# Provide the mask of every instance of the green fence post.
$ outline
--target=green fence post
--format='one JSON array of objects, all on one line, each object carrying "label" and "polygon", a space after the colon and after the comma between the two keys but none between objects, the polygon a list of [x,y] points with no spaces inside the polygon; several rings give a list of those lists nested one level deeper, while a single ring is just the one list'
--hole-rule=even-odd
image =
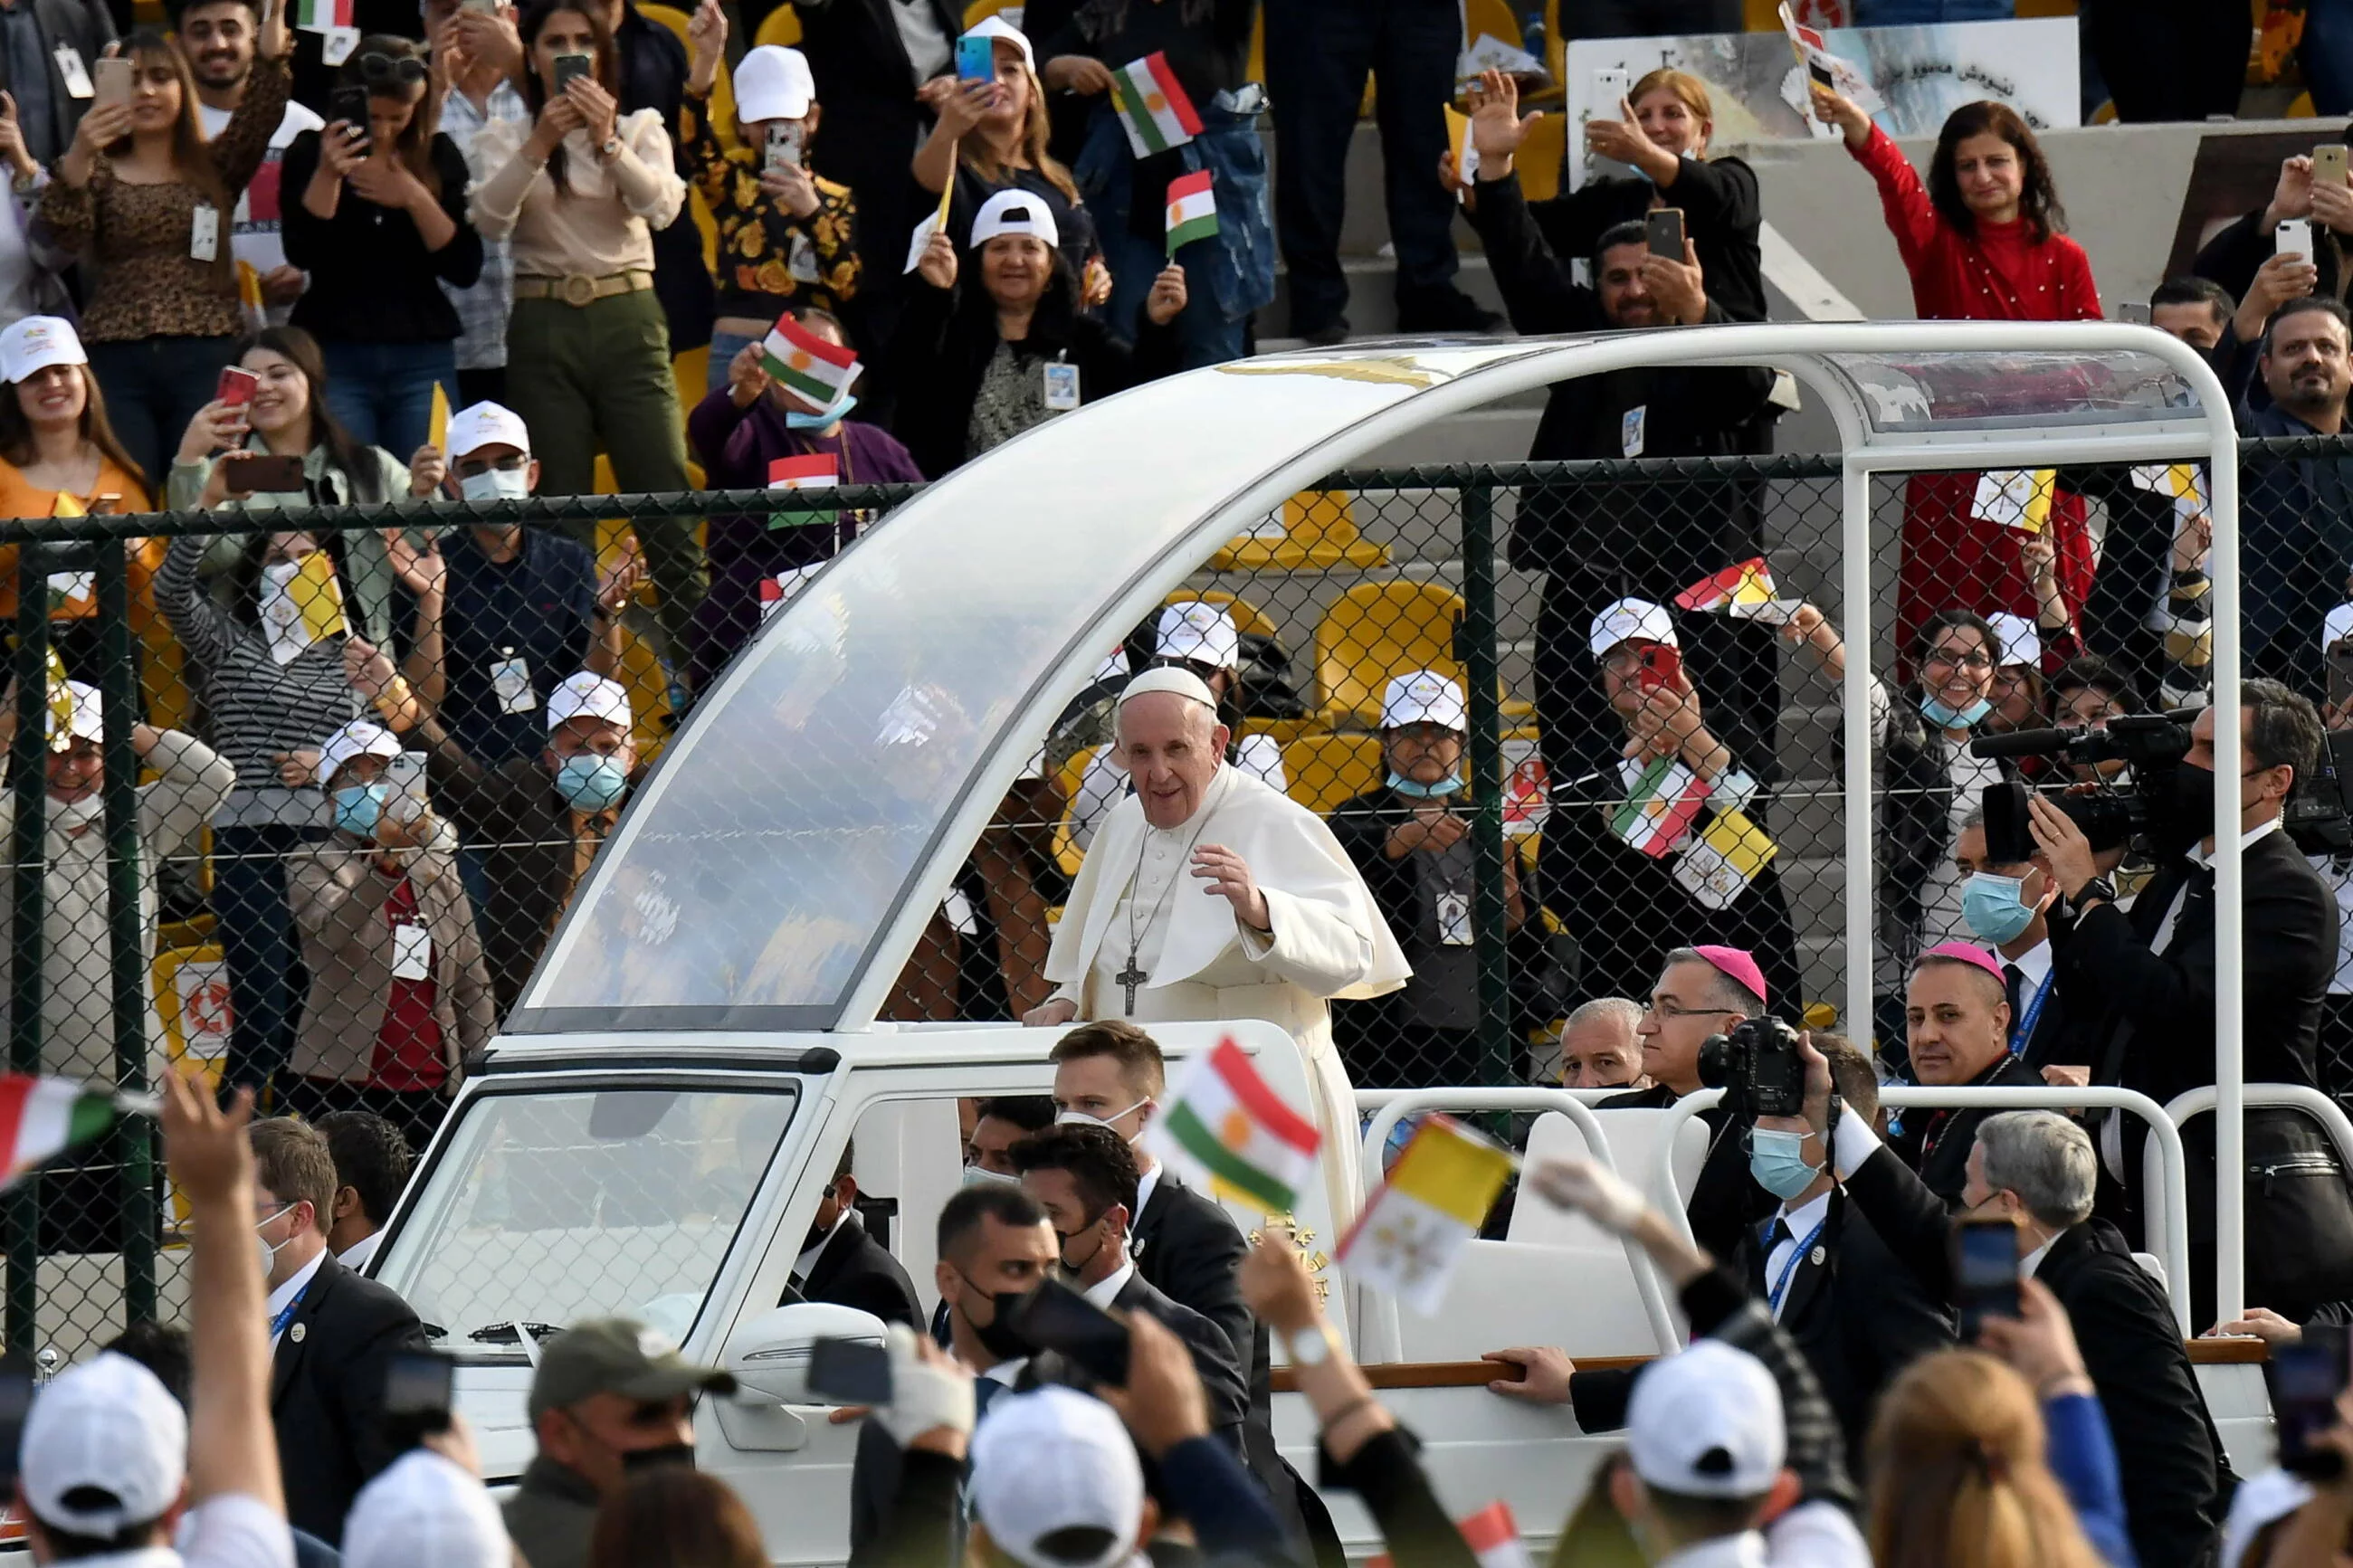
[{"label": "green fence post", "polygon": [[[40,1072],[43,1030],[46,896],[47,574],[50,549],[37,542],[26,542],[18,550],[16,658],[16,725],[10,753],[13,790],[11,910],[13,942],[9,1061],[14,1073]],[[5,1237],[6,1268],[5,1329],[6,1351],[28,1359],[37,1348],[39,1192],[38,1177],[21,1182],[0,1200],[0,1234]]]},{"label": "green fence post", "polygon": [[1468,686],[1470,785],[1473,804],[1472,832],[1475,862],[1473,930],[1478,956],[1480,1077],[1490,1085],[1509,1085],[1516,1080],[1516,1051],[1512,1026],[1504,816],[1505,780],[1502,748],[1496,564],[1491,483],[1465,485],[1460,494],[1465,612],[1458,643]]},{"label": "green fence post", "polygon": [[[159,868],[144,865],[137,819],[138,758],[132,743],[132,729],[144,719],[138,665],[131,630],[127,558],[121,545],[102,544],[95,548],[95,594],[102,636],[100,688],[103,709],[102,810],[107,846],[110,970],[117,1089],[141,1094],[148,1090],[148,1024],[142,879],[153,879]],[[125,1322],[154,1320],[157,1304],[157,1228],[152,1118],[129,1115],[118,1121],[112,1133],[118,1173]]]}]

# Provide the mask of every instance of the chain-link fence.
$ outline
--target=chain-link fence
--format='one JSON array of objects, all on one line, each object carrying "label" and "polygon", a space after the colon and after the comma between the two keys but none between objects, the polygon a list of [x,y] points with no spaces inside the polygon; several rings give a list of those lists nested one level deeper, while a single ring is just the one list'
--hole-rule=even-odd
[{"label": "chain-link fence", "polygon": [[[1175,661],[1210,680],[1233,734],[1231,759],[1328,819],[1416,965],[1402,993],[1335,1008],[1339,1048],[1361,1088],[1560,1081],[1563,1070],[1640,1072],[1639,1048],[1604,1068],[1577,1018],[1623,1039],[1671,948],[1718,942],[1754,952],[1777,1014],[1830,1025],[1848,996],[1844,878],[1877,877],[1873,1017],[1837,1023],[1903,1069],[1902,977],[1920,948],[1950,936],[1997,943],[2018,918],[1968,893],[1976,870],[2041,883],[1978,811],[1987,784],[2084,785],[2079,810],[2132,832],[2133,771],[2101,756],[1974,757],[1972,735],[2052,729],[2126,737],[2112,721],[2198,700],[2212,644],[2205,477],[2193,466],[1911,477],[1875,489],[1869,648],[1846,646],[1839,465],[1826,457],[1376,471],[1337,475],[1227,545],[1116,649],[1045,737],[925,930],[884,1011],[896,1019],[1014,1019],[1048,997],[1044,956],[1071,878],[1127,785],[1112,746],[1111,700],[1133,672]],[[0,523],[15,592],[8,897],[11,1068],[138,1087],[172,1065],[262,1089],[280,1111],[375,1110],[423,1147],[464,1059],[494,1034],[634,784],[667,744],[689,683],[704,683],[804,582],[804,564],[740,544],[784,530],[850,539],[911,492],[870,486],[783,500],[772,491],[303,510],[270,518],[279,531],[223,536],[218,513]],[[74,1355],[171,1298],[178,1215],[136,1117],[0,1204],[7,1344]],[[2334,731],[2353,720],[2353,449],[2333,440],[2251,444],[2242,460],[2245,667],[2311,697]],[[680,647],[637,583],[628,519],[752,517],[710,534],[709,590]],[[1875,868],[1847,866],[1840,671],[1867,653],[1873,676]],[[2297,832],[2334,886],[2353,882],[2353,851],[2327,773],[2306,782]],[[2324,1021],[2322,1087],[2353,1088],[2353,1000],[2340,990]],[[2120,844],[2128,884],[2149,857]]]}]

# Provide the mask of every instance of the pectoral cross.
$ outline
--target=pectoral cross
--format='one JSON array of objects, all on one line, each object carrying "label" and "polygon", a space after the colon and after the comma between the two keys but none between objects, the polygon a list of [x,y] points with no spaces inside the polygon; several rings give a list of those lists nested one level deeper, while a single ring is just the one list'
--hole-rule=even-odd
[{"label": "pectoral cross", "polygon": [[1134,1015],[1137,989],[1148,979],[1148,973],[1141,969],[1136,963],[1136,954],[1132,950],[1125,967],[1112,977],[1124,991],[1124,1015],[1131,1018]]}]

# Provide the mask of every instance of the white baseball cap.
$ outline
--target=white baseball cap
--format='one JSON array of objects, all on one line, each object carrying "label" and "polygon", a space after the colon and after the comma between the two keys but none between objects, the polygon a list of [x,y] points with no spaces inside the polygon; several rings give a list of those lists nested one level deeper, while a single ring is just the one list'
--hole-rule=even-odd
[{"label": "white baseball cap", "polygon": [[69,723],[63,734],[58,731],[57,709],[51,705],[47,713],[47,733],[53,750],[63,751],[71,740],[103,742],[103,701],[100,693],[94,688],[83,682],[69,680],[64,684],[70,698],[70,712]]},{"label": "white baseball cap", "polygon": [[[1050,1384],[1029,1393],[998,1397],[976,1431],[972,1446],[971,1494],[975,1510],[994,1545],[1027,1568],[1100,1568],[1124,1562],[1135,1551],[1142,1526],[1145,1488],[1134,1446],[1116,1415],[1099,1400],[1067,1388]],[[1093,1544],[1081,1531],[1101,1538]]]},{"label": "white baseball cap", "polygon": [[1204,681],[1190,670],[1176,667],[1162,667],[1146,670],[1135,676],[1120,692],[1116,706],[1123,707],[1134,699],[1157,692],[1171,692],[1214,710],[1217,706],[1215,698]]},{"label": "white baseball cap", "polygon": [[987,200],[975,216],[969,245],[976,250],[990,239],[1003,235],[1030,235],[1050,247],[1059,248],[1059,232],[1052,214],[1042,198],[1029,190],[1017,188],[1000,191]]},{"label": "white baseball cap", "polygon": [[2338,642],[2353,635],[2353,603],[2346,603],[2330,609],[2327,614],[2321,637],[2321,645],[2324,652]]},{"label": "white baseball cap", "polygon": [[1783,1468],[1786,1441],[1781,1398],[1772,1377],[1755,1357],[1718,1341],[1701,1339],[1678,1354],[1652,1362],[1635,1381],[1627,1415],[1628,1454],[1637,1475],[1649,1485],[1683,1495],[1715,1498],[1757,1497],[1768,1491]]},{"label": "white baseball cap", "polygon": [[1426,669],[1397,677],[1388,682],[1382,701],[1381,728],[1388,729],[1430,722],[1458,732],[1467,731],[1467,705],[1461,687],[1451,679]]},{"label": "white baseball cap", "polygon": [[749,50],[733,72],[733,84],[738,119],[747,125],[765,121],[798,121],[806,116],[816,97],[814,76],[804,55],[797,48],[765,44]]},{"label": "white baseball cap", "polygon": [[628,730],[634,722],[628,693],[618,682],[584,669],[566,678],[547,698],[546,726],[552,731],[573,719],[585,718],[617,724]]},{"label": "white baseball cap", "polygon": [[398,755],[403,748],[398,738],[378,723],[365,719],[356,719],[345,724],[322,742],[316,776],[322,786],[331,785],[339,771],[356,757],[370,756],[390,759]]},{"label": "white baseball cap", "polygon": [[122,1354],[103,1352],[61,1374],[37,1392],[23,1429],[20,1447],[21,1483],[34,1515],[46,1525],[80,1536],[111,1537],[130,1527],[160,1520],[179,1498],[185,1479],[188,1427],[185,1411],[151,1371]]},{"label": "white baseball cap", "polygon": [[1193,600],[1166,605],[1159,613],[1155,626],[1155,657],[1180,658],[1222,669],[1237,668],[1240,661],[1239,633],[1230,613],[1221,604]]},{"label": "white baseball cap", "polygon": [[2026,617],[2010,613],[1999,612],[1988,616],[1986,619],[1995,634],[2001,651],[1999,662],[2001,667],[2025,665],[2040,669],[2043,649],[2037,626]]},{"label": "white baseball cap", "polygon": [[34,315],[21,318],[0,331],[0,379],[14,384],[24,382],[39,370],[54,365],[85,365],[89,362],[73,323],[56,316]]},{"label": "white baseball cap", "polygon": [[343,1562],[350,1568],[508,1568],[512,1549],[499,1511],[480,1481],[438,1453],[421,1448],[409,1451],[370,1481],[359,1493],[343,1529]]},{"label": "white baseball cap", "polygon": [[531,452],[531,437],[527,423],[521,416],[497,403],[485,400],[468,406],[450,416],[446,432],[447,448],[445,456],[452,461],[491,446],[509,446],[527,455]]},{"label": "white baseball cap", "polygon": [[963,34],[966,37],[984,37],[1009,44],[1019,51],[1026,64],[1033,75],[1038,71],[1034,49],[1023,31],[1005,21],[1001,16],[991,15]]},{"label": "white baseball cap", "polygon": [[1588,640],[1592,655],[1599,659],[1618,645],[1633,639],[1679,648],[1679,641],[1671,615],[1663,606],[1642,598],[1628,597],[1615,601],[1604,608],[1590,623]]}]

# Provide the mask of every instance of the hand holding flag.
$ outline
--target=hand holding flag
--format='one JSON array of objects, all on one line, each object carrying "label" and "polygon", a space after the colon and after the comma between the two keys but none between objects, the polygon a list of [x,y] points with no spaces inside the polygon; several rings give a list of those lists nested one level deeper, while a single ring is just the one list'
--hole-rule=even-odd
[{"label": "hand holding flag", "polygon": [[774,381],[821,408],[830,407],[856,379],[861,367],[854,350],[818,337],[788,314],[780,317],[762,343],[764,366]]},{"label": "hand holding flag", "polygon": [[1334,1260],[1362,1283],[1389,1292],[1423,1315],[1435,1315],[1442,1304],[1464,1244],[1473,1238],[1516,1163],[1514,1157],[1451,1118],[1434,1113],[1425,1118],[1340,1246]]},{"label": "hand holding flag", "polygon": [[1167,255],[1173,258],[1183,246],[1216,236],[1219,227],[1211,171],[1204,169],[1178,176],[1167,187],[1166,220]]}]

